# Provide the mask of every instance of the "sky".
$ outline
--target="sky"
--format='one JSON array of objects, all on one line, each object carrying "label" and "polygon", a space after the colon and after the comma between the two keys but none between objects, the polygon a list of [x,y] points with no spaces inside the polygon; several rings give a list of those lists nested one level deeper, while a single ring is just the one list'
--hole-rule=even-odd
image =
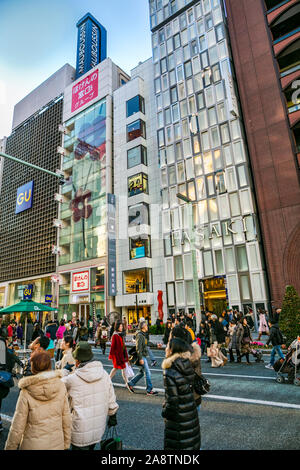
[{"label": "sky", "polygon": [[107,29],[108,41],[108,56],[127,73],[139,63],[151,57],[151,40],[148,5],[148,0],[0,0],[0,137],[11,135],[11,129],[14,105],[66,63],[76,67],[77,30],[76,25],[77,21],[89,12]]}]

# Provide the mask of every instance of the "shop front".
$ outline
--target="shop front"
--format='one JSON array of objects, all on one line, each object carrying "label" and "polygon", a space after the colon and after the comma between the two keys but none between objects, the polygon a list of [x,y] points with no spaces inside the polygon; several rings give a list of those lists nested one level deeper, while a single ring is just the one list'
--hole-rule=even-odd
[{"label": "shop front", "polygon": [[222,311],[227,309],[228,305],[228,301],[226,289],[226,281],[225,277],[221,276],[217,276],[209,279],[205,279],[202,283],[203,290],[204,304],[206,309],[218,315],[222,314]]}]

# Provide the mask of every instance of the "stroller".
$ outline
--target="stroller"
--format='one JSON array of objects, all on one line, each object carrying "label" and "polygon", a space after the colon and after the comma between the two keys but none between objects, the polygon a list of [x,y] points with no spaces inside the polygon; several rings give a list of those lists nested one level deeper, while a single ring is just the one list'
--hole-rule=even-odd
[{"label": "stroller", "polygon": [[[296,375],[300,368],[300,337],[299,337],[293,341],[289,347],[285,359],[280,359],[274,363],[274,369],[276,372],[276,381],[279,383],[283,383],[288,382],[286,383],[294,384],[300,386],[300,377]],[[285,377],[287,374],[287,379]]]},{"label": "stroller", "polygon": [[251,348],[251,353],[255,359],[255,362],[260,363],[260,362],[264,362],[263,357],[263,353],[260,351],[254,348]]}]

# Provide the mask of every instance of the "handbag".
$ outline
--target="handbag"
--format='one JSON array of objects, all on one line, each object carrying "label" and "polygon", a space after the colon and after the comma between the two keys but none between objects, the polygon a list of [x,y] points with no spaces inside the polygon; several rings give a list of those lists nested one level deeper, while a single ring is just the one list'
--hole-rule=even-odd
[{"label": "handbag", "polygon": [[195,374],[194,381],[194,388],[195,392],[199,395],[204,395],[210,391],[210,382],[202,375]]},{"label": "handbag", "polygon": [[245,337],[242,339],[242,343],[245,344],[250,344],[250,337]]},{"label": "handbag", "polygon": [[107,451],[116,450],[122,450],[122,441],[119,436],[117,432],[116,426],[112,426],[114,427],[107,427],[104,435],[102,440],[100,442],[100,446],[101,450],[109,450]]},{"label": "handbag", "polygon": [[125,374],[127,378],[128,379],[129,379],[133,377],[134,377],[134,372],[131,366],[128,362],[126,362],[125,367]]},{"label": "handbag", "polygon": [[0,385],[7,388],[10,388],[14,386],[14,383],[13,378],[11,373],[6,371],[1,370],[0,373]]}]

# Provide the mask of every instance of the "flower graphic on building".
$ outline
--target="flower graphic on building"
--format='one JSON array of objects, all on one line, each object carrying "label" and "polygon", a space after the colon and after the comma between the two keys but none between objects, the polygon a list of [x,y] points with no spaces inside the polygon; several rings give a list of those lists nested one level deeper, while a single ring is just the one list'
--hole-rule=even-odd
[{"label": "flower graphic on building", "polygon": [[92,194],[90,190],[83,190],[81,187],[76,193],[74,198],[70,203],[70,209],[72,210],[73,214],[73,219],[75,223],[78,222],[82,219],[88,219],[91,215],[93,210],[91,205],[87,204],[91,199]]}]

